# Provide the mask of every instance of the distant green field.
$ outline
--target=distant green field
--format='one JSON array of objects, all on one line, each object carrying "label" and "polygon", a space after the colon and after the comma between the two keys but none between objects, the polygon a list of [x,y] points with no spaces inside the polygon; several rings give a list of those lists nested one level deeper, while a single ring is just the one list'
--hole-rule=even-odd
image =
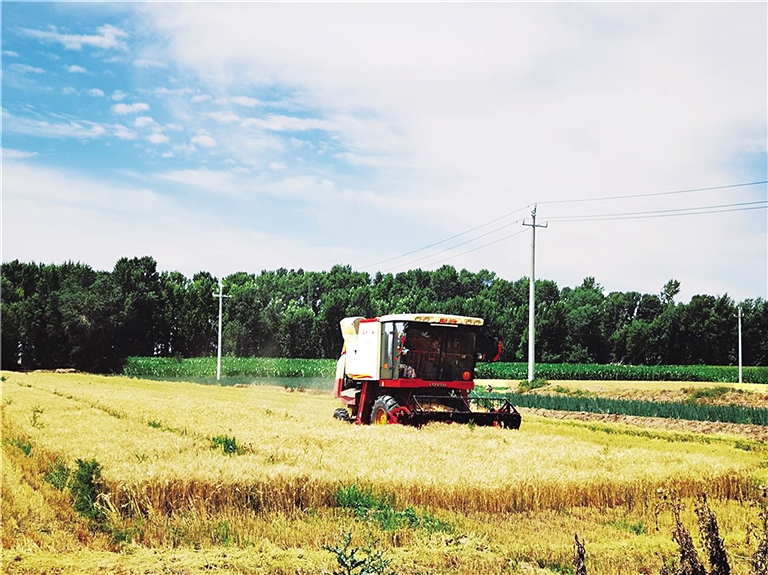
[{"label": "distant green field", "polygon": [[[584,380],[603,381],[670,381],[734,383],[738,382],[738,366],[666,366],[575,364],[550,364],[538,363],[536,367],[536,377],[547,380],[558,381]],[[527,363],[497,363],[495,364],[479,364],[477,370],[480,379],[498,379],[521,380],[527,379]],[[768,384],[768,367],[744,367],[743,372],[743,382]]]},{"label": "distant green field", "polygon": [[[644,366],[577,364],[536,364],[536,377],[553,381],[587,380],[600,381],[673,381],[734,383],[738,381],[738,368],[731,366]],[[223,357],[221,368],[222,379],[257,377],[262,378],[284,377],[327,378],[331,381],[334,376],[336,360],[330,359],[247,358]],[[123,369],[123,375],[134,377],[165,379],[192,378],[197,379],[216,378],[216,358],[210,357],[188,359],[152,357],[129,357]],[[478,363],[477,372],[479,379],[527,380],[527,363]],[[743,378],[745,383],[768,384],[768,367],[744,367]]]},{"label": "distant green field", "polygon": [[[328,378],[330,389],[335,372],[336,361],[331,359],[248,358],[222,357],[221,366],[221,376],[228,379],[253,377],[270,378],[300,377],[305,378]],[[189,358],[190,359],[154,357],[129,357],[123,368],[123,375],[140,378],[169,379],[191,378],[196,380],[215,378],[217,370],[217,359],[213,357]]]}]

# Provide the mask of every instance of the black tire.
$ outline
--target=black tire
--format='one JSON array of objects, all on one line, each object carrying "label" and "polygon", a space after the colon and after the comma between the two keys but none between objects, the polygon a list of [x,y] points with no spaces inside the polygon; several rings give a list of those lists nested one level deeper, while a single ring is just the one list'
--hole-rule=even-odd
[{"label": "black tire", "polygon": [[353,422],[349,412],[346,408],[337,408],[333,414],[333,418],[341,421],[348,422]]},{"label": "black tire", "polygon": [[379,425],[388,423],[389,415],[391,411],[399,406],[398,402],[391,396],[387,395],[382,395],[375,400],[372,407],[370,423],[375,425]]}]

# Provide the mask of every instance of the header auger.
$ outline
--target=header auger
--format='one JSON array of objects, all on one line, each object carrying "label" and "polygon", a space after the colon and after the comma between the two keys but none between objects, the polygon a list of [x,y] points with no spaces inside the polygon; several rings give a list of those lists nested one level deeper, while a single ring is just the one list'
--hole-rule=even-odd
[{"label": "header auger", "polygon": [[334,391],[345,407],[335,410],[334,418],[361,424],[403,424],[419,426],[434,421],[491,425],[514,429],[520,428],[521,418],[519,412],[502,396],[473,396],[476,360],[498,360],[501,345],[496,341],[487,354],[478,351],[483,319],[473,317],[426,313],[387,315],[376,318],[348,317],[340,322],[344,345],[337,367]]}]

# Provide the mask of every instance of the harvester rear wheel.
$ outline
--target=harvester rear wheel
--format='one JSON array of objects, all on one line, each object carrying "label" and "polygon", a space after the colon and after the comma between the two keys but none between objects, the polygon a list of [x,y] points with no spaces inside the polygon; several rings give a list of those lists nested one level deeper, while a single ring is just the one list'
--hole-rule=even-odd
[{"label": "harvester rear wheel", "polygon": [[378,425],[383,425],[389,423],[389,418],[391,411],[399,406],[398,402],[392,397],[388,395],[382,395],[375,400],[372,407],[371,418],[371,424]]}]

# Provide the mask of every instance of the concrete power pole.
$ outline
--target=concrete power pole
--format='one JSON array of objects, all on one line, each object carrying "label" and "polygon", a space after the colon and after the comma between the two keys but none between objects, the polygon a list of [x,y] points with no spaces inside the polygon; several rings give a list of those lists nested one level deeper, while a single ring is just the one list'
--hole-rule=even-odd
[{"label": "concrete power pole", "polygon": [[738,311],[738,346],[739,378],[739,384],[743,383],[742,370],[743,372],[742,355],[742,310],[740,305]]},{"label": "concrete power pole", "polygon": [[535,205],[531,213],[532,223],[523,222],[523,226],[530,226],[532,229],[531,273],[529,283],[529,328],[528,351],[528,381],[533,382],[535,374],[535,240],[536,236],[535,231],[537,227],[546,228],[549,223],[541,224],[536,224],[536,217],[537,205]]},{"label": "concrete power pole", "polygon": [[223,294],[223,283],[221,279],[219,281],[219,293],[213,295],[219,299],[218,322],[218,336],[217,359],[217,374],[216,378],[217,382],[220,382],[221,370],[222,342],[222,322],[223,300],[224,297],[230,297]]}]

